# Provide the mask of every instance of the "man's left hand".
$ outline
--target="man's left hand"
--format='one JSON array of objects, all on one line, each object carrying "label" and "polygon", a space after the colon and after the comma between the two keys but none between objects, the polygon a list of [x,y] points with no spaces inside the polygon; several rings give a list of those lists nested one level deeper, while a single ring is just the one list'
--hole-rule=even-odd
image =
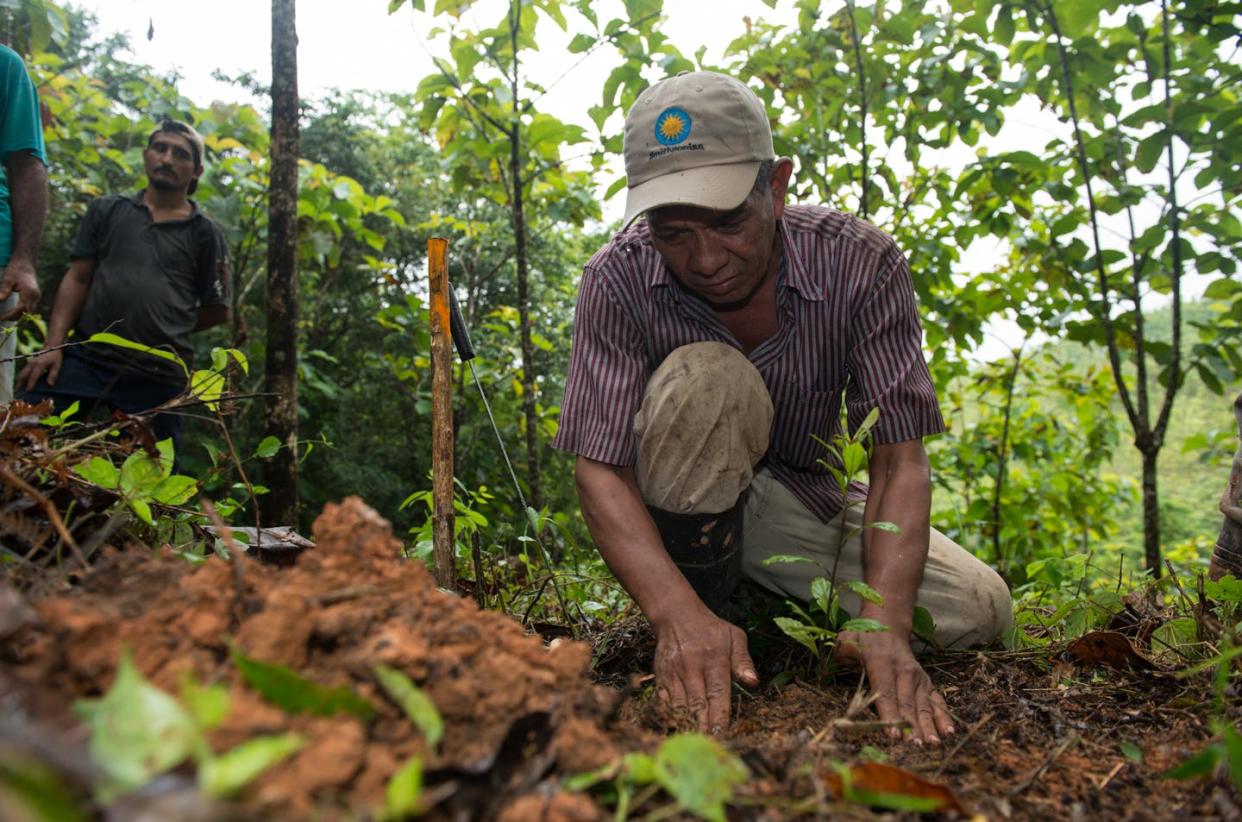
[{"label": "man's left hand", "polygon": [[37,307],[41,293],[33,266],[23,261],[10,260],[0,280],[0,302],[4,302],[15,290],[19,296],[17,306],[0,316],[0,321],[8,321],[16,319],[25,313],[33,313]]},{"label": "man's left hand", "polygon": [[[881,722],[908,722],[912,741],[936,744],[955,730],[945,700],[933,685],[929,676],[915,658],[907,638],[893,631],[880,632],[845,632],[838,636],[837,654],[840,659],[861,662],[876,697],[876,706]],[[900,736],[902,731],[892,728],[889,735]]]}]

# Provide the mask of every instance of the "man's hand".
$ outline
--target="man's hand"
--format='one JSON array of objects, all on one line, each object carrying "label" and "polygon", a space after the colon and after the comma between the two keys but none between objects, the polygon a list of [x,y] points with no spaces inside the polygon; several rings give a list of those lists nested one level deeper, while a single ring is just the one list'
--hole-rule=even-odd
[{"label": "man's hand", "polygon": [[55,386],[63,361],[63,351],[59,349],[42,351],[29,360],[17,377],[16,384],[19,389],[33,391],[40,378],[46,373],[46,381],[49,386]]},{"label": "man's hand", "polygon": [[4,302],[15,290],[19,296],[17,306],[0,316],[0,321],[9,321],[17,318],[26,313],[31,313],[36,309],[41,293],[33,266],[27,261],[12,259],[4,269],[3,275],[0,279],[0,302]]},{"label": "man's hand", "polygon": [[[873,691],[877,695],[876,708],[882,722],[904,721],[910,725],[910,737],[914,742],[939,744],[942,738],[955,731],[944,699],[933,685],[930,678],[914,656],[907,638],[893,631],[880,632],[845,632],[838,636],[837,654],[839,659],[861,661]],[[902,733],[894,727],[889,734],[897,738]]]},{"label": "man's hand", "polygon": [[718,733],[728,725],[730,718],[731,682],[734,678],[746,686],[756,686],[759,680],[748,652],[745,633],[738,627],[717,617],[703,606],[656,625],[657,645],[654,663],[657,692],[674,710],[690,712],[696,717],[700,731]]}]

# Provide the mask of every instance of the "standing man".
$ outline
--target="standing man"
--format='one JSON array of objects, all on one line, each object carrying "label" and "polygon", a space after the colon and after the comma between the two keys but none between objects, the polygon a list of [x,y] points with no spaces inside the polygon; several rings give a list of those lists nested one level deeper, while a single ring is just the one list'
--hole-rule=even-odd
[{"label": "standing man", "polygon": [[[875,692],[880,720],[907,724],[912,739],[935,743],[954,730],[945,702],[913,654],[910,636],[916,603],[934,615],[938,645],[958,647],[995,640],[1012,622],[1010,594],[997,574],[929,526],[930,476],[921,438],[944,430],[922,347],[910,270],[891,238],[862,220],[821,207],[785,204],[793,163],[776,158],[764,105],[743,83],[719,74],[699,71],[666,79],[642,93],[625,120],[624,150],[628,182],[625,229],[593,256],[582,275],[561,424],[553,446],[577,454],[575,477],[584,517],[604,559],[653,624],[657,691],[675,708],[691,711],[705,730],[719,731],[729,721],[730,679],[758,684],[743,631],[720,616],[724,591],[712,582],[737,573],[778,594],[809,600],[811,579],[863,580],[883,597],[879,604],[842,590],[843,608],[886,625],[886,632],[841,634],[837,654],[860,661]],[[855,484],[859,505],[847,506],[812,434],[826,438],[838,429],[844,401],[852,431],[876,408],[868,487]],[[800,554],[812,562],[763,564],[766,557]],[[901,533],[861,526],[893,522]]]},{"label": "standing man", "polygon": [[16,319],[24,313],[35,311],[40,297],[35,267],[48,201],[48,184],[40,108],[36,90],[20,57],[8,47],[0,45],[0,268],[0,319],[4,324],[0,331],[0,403],[9,403],[13,398],[16,343]]},{"label": "standing man", "polygon": [[[142,157],[149,186],[134,195],[107,195],[91,202],[71,252],[71,263],[57,290],[44,349],[25,366],[17,381],[24,400],[54,399],[58,411],[77,399],[88,409],[97,402],[130,414],[156,408],[184,391],[186,381],[184,368],[167,358],[105,343],[84,342],[93,334],[107,332],[176,356],[189,366],[192,359],[191,333],[228,320],[228,274],[226,248],[221,230],[189,199],[203,171],[204,143],[198,132],[184,122],[165,120],[151,134]],[[158,414],[153,422],[157,438],[179,438],[180,418],[173,414]],[[82,344],[66,345],[71,329]]]}]

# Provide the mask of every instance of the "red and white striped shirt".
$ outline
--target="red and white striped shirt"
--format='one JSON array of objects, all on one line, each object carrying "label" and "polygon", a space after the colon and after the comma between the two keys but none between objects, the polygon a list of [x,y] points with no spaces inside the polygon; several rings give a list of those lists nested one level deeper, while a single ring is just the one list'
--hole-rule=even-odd
[{"label": "red and white striped shirt", "polygon": [[[900,442],[942,432],[945,426],[922,352],[922,336],[909,269],[902,253],[887,234],[860,219],[821,207],[789,205],[779,225],[784,251],[777,283],[779,331],[748,354],[772,395],[774,418],[766,462],[775,477],[824,522],[843,508],[840,490],[828,471],[816,461],[827,454],[811,435],[829,439],[839,428],[843,392],[851,431],[877,406],[881,411],[872,436],[880,444]],[[652,245],[646,221],[639,221],[599,250],[585,267],[576,309],[571,356],[555,448],[613,465],[634,465],[637,448],[632,426],[649,376],[673,349],[699,341],[716,341],[742,348],[704,302],[691,295],[675,280]]]}]

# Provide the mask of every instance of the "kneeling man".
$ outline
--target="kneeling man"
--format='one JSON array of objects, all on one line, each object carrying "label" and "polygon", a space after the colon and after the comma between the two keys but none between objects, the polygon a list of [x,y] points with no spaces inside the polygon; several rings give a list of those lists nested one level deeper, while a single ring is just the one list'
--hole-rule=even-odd
[{"label": "kneeling man", "polygon": [[[921,330],[907,261],[890,237],[864,221],[826,208],[785,204],[793,164],[776,157],[764,104],[744,84],[723,75],[702,71],[668,78],[642,93],[626,117],[624,150],[628,183],[625,229],[594,255],[582,275],[561,424],[553,446],[577,454],[576,479],[583,514],[604,560],[650,619],[657,638],[655,669],[658,692],[674,707],[692,710],[703,729],[717,731],[728,723],[731,677],[751,686],[758,682],[743,631],[718,614],[740,574],[774,593],[809,600],[811,579],[835,568],[837,581],[863,580],[882,596],[882,605],[842,592],[842,606],[854,615],[878,620],[888,631],[841,634],[839,656],[856,658],[867,671],[881,720],[908,723],[912,739],[938,742],[954,728],[943,699],[914,655],[910,638],[915,604],[932,612],[938,645],[956,648],[995,640],[1012,622],[1011,600],[1004,582],[984,564],[929,526],[930,475],[922,438],[943,431],[943,422],[921,349]],[[838,429],[843,401],[852,431],[876,408],[868,487],[854,486],[864,504],[848,506],[831,474],[818,461],[827,454],[811,435],[827,438]],[[801,553],[814,562],[764,564],[765,557]],[[900,533],[859,526],[894,522]]]}]

